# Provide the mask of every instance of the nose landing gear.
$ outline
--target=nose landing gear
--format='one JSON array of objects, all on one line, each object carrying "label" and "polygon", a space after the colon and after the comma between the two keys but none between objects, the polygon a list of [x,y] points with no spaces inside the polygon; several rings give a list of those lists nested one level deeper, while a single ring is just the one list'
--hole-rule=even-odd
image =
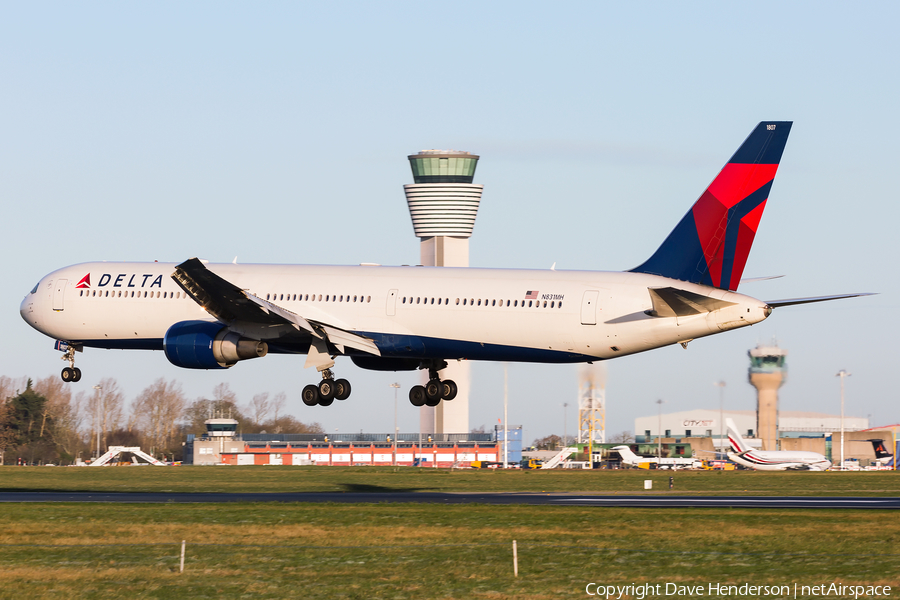
[{"label": "nose landing gear", "polygon": [[68,361],[70,366],[62,369],[61,374],[61,379],[67,383],[72,382],[72,383],[80,381],[82,376],[81,370],[75,366],[74,354],[75,354],[77,347],[73,344],[68,344],[64,353],[60,359]]}]

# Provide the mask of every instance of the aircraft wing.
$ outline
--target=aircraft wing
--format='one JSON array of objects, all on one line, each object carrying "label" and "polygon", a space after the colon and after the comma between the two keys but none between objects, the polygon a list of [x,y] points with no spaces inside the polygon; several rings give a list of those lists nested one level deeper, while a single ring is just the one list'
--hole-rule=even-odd
[{"label": "aircraft wing", "polygon": [[192,258],[177,266],[172,276],[182,289],[216,319],[226,324],[236,321],[273,325],[290,325],[298,330],[305,330],[317,338],[329,341],[343,353],[345,345],[380,357],[380,351],[372,340],[324,322],[309,319],[276,305],[234,285],[211,271],[198,258]]},{"label": "aircraft wing", "polygon": [[735,303],[722,300],[671,287],[659,287],[657,288],[648,288],[653,305],[652,316],[666,317],[687,316],[710,312],[735,304]]}]

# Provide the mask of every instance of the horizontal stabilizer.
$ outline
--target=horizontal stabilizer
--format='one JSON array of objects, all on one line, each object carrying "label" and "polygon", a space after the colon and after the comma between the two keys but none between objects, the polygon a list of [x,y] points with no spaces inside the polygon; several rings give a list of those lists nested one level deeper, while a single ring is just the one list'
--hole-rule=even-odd
[{"label": "horizontal stabilizer", "polygon": [[661,287],[659,288],[648,288],[653,305],[652,315],[660,317],[675,317],[695,315],[713,311],[733,305],[734,303],[671,287]]},{"label": "horizontal stabilizer", "polygon": [[811,303],[863,296],[878,295],[873,293],[852,293],[850,294],[845,294],[825,296],[801,298],[787,299],[771,301],[767,301],[766,304],[771,308],[776,308],[786,306]]}]

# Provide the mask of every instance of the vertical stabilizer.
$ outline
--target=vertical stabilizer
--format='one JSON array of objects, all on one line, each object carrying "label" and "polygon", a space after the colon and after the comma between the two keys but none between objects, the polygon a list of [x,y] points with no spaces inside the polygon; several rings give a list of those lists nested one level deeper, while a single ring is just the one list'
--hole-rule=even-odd
[{"label": "vertical stabilizer", "polygon": [[739,454],[751,450],[751,449],[746,443],[738,431],[734,421],[730,418],[726,418],[725,424],[726,422],[728,437],[729,441],[734,452]]},{"label": "vertical stabilizer", "polygon": [[788,121],[767,121],[759,123],[705,191],[653,255],[645,262],[631,271],[658,275],[729,290],[737,290],[792,124]]},{"label": "vertical stabilizer", "polygon": [[625,464],[633,465],[646,460],[639,457],[633,453],[629,447],[625,445],[623,445],[610,448],[613,450],[617,451]]}]

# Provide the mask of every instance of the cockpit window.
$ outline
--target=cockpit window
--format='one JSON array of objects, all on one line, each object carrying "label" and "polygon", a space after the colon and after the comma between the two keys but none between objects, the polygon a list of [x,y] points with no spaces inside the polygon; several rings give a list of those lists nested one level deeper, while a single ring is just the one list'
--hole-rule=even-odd
[{"label": "cockpit window", "polygon": [[38,282],[30,292],[30,294],[34,294],[37,292],[40,282]]}]

